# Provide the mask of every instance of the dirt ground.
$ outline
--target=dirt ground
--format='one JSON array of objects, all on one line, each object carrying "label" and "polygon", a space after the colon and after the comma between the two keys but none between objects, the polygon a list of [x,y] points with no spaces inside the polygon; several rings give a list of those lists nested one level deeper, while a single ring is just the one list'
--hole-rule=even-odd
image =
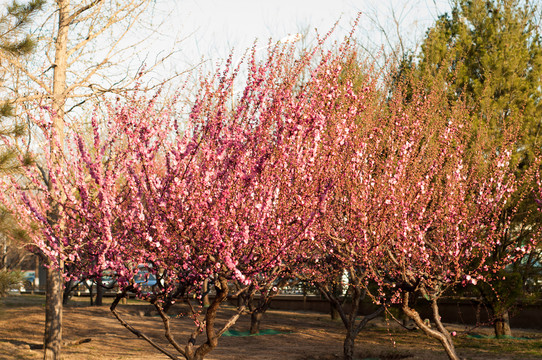
[{"label": "dirt ground", "polygon": [[[330,320],[329,315],[315,313],[269,310],[262,324],[262,329],[274,329],[285,333],[273,335],[234,337],[221,337],[217,348],[206,359],[225,360],[250,359],[273,360],[328,360],[341,359],[343,332],[342,322]],[[68,343],[62,351],[65,360],[107,359],[167,359],[148,344],[125,329],[112,315],[107,307],[89,307],[87,298],[73,303],[64,309],[64,341]],[[0,307],[0,359],[40,359],[42,355],[42,335],[44,324],[43,296],[19,295],[2,299]],[[438,343],[425,337],[420,331],[406,331],[392,321],[378,319],[361,332],[356,341],[356,358],[361,359],[377,359],[384,360],[405,359],[438,360],[447,358]],[[456,346],[461,357],[474,360],[525,359],[542,359],[542,333],[524,330],[515,330],[514,336],[530,338],[518,340],[470,339],[461,326],[449,325],[450,329],[458,332]],[[160,317],[145,313],[149,306],[133,301],[120,307],[120,312],[128,323],[165,345]],[[180,317],[172,320],[172,327],[178,343],[185,344],[194,324],[187,318]],[[233,328],[240,331],[248,330],[250,319],[246,316],[241,318]],[[475,332],[479,334],[490,334],[490,329],[476,328]],[[182,308],[173,308],[172,314],[182,313]],[[73,343],[81,340],[88,341],[75,345]],[[233,308],[225,308],[227,313]]]}]

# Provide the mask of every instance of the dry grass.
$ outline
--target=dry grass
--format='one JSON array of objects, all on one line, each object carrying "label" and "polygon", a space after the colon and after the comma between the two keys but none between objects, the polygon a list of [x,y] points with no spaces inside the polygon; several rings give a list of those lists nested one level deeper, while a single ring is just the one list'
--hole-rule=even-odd
[{"label": "dry grass", "polygon": [[[265,317],[262,328],[285,331],[290,333],[249,337],[222,337],[216,350],[211,353],[208,359],[225,360],[243,359],[282,360],[291,359],[306,360],[311,359],[322,360],[341,359],[343,328],[340,322],[331,320],[324,314],[270,310]],[[80,298],[64,309],[64,340],[70,343],[89,338],[89,342],[64,347],[64,360],[105,359],[166,359],[145,342],[138,339],[119,324],[110,313],[107,306],[99,307],[87,307],[88,299]],[[5,298],[0,309],[0,359],[40,359],[44,323],[43,296],[23,295]],[[447,358],[438,343],[426,337],[418,331],[407,331],[380,318],[360,334],[356,342],[356,355],[359,359],[372,358],[384,360],[405,359],[443,359]],[[508,340],[470,339],[460,332],[464,329],[456,325],[450,325],[451,329],[459,332],[456,342],[459,354],[466,359],[479,360],[519,359],[542,359],[542,332],[516,331],[516,335],[532,338],[528,340]],[[154,316],[145,316],[147,304],[133,300],[119,308],[128,322],[164,344],[162,324],[159,318]],[[181,316],[171,321],[178,340],[181,344],[186,340],[191,327],[191,320]],[[249,318],[244,317],[234,326],[235,330],[248,330]],[[183,307],[172,308],[172,314],[183,314]],[[490,334],[490,329],[476,329],[480,333]],[[232,308],[226,308],[224,313],[231,312]]]}]

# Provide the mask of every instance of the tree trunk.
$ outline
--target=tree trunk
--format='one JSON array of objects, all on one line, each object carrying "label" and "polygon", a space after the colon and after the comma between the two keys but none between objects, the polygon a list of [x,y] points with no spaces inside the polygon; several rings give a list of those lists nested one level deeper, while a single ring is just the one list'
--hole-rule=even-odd
[{"label": "tree trunk", "polygon": [[330,302],[330,315],[332,320],[336,320],[340,318],[340,315],[338,310],[334,304]]},{"label": "tree trunk", "polygon": [[70,298],[71,298],[71,294],[73,285],[73,280],[68,280],[65,284],[65,286],[63,292],[63,298],[62,303],[63,305],[67,305]]},{"label": "tree trunk", "polygon": [[432,329],[429,325],[424,322],[417,311],[409,306],[409,294],[405,292],[403,295],[402,309],[406,315],[410,317],[423,332],[430,337],[439,340],[450,360],[460,360],[455,350],[452,338],[449,332],[446,330],[441,322],[436,298],[432,300],[433,319],[437,325],[436,329]]},{"label": "tree trunk", "polygon": [[52,105],[54,113],[53,120],[53,127],[56,132],[56,139],[62,153],[64,144],[65,108],[66,96],[65,92],[66,88],[66,76],[68,65],[68,34],[70,23],[70,0],[57,0],[58,14],[58,23],[57,36],[55,42],[55,58],[53,78],[53,90]]},{"label": "tree trunk", "polygon": [[92,281],[89,287],[88,285],[89,291],[89,296],[90,302],[90,306],[94,306],[94,299],[93,288],[94,286]]},{"label": "tree trunk", "polygon": [[494,322],[494,327],[495,335],[497,338],[505,336],[512,336],[512,334],[509,321],[509,314],[507,310],[500,315],[497,315]]},{"label": "tree trunk", "polygon": [[[259,333],[260,329],[261,322],[265,313],[269,307],[272,297],[268,291],[260,292],[260,297],[258,301],[257,306],[253,309],[251,305],[251,318],[250,333],[255,334]],[[252,297],[250,297],[249,302],[252,302]]]},{"label": "tree trunk", "polygon": [[56,360],[60,359],[61,344],[62,338],[62,307],[63,293],[62,289],[63,285],[63,281],[60,270],[57,269],[51,266],[45,269],[47,278],[46,285],[46,302],[45,306],[46,312],[44,342],[44,360]]},{"label": "tree trunk", "polygon": [[95,306],[101,306],[103,305],[103,301],[104,287],[102,286],[102,282],[101,278],[98,278],[97,280],[96,291],[96,297]]},{"label": "tree trunk", "polygon": [[208,339],[194,351],[186,351],[185,357],[190,358],[191,355],[193,360],[201,360],[218,345],[218,337],[215,328],[215,322],[218,310],[220,306],[227,298],[229,292],[228,283],[224,277],[216,280],[215,284],[216,294],[213,301],[207,310],[205,317],[205,331]]},{"label": "tree trunk", "polygon": [[255,334],[259,333],[260,325],[263,318],[264,313],[258,310],[254,310],[256,311],[252,312],[251,317],[250,334]]},{"label": "tree trunk", "polygon": [[203,281],[202,290],[203,296],[202,300],[202,304],[204,308],[208,308],[210,306],[209,291],[209,280],[208,278]]},{"label": "tree trunk", "polygon": [[2,235],[3,240],[2,249],[2,253],[0,257],[0,269],[5,271],[6,269],[7,271],[7,266],[6,262],[7,256],[7,238],[6,238]]},{"label": "tree trunk", "polygon": [[351,331],[347,331],[346,338],[345,338],[343,347],[344,353],[344,360],[352,360],[354,355],[354,343],[356,335]]},{"label": "tree trunk", "polygon": [[[58,26],[57,35],[55,41],[55,63],[53,77],[53,82],[52,107],[54,112],[52,122],[54,140],[51,145],[51,152],[53,155],[53,161],[59,161],[58,156],[63,153],[64,147],[64,117],[65,113],[64,109],[66,97],[66,84],[68,33],[70,22],[70,0],[57,0],[56,4],[58,8]],[[63,291],[62,293],[63,282],[61,271],[63,271],[63,262],[59,261],[59,270],[52,267],[47,268],[46,295],[46,302],[45,313],[46,311],[44,342],[44,360],[55,360],[60,359],[62,332],[62,311]],[[48,217],[48,221],[55,223],[58,219],[58,212],[53,203],[53,211]],[[49,191],[52,184],[48,183]]]}]

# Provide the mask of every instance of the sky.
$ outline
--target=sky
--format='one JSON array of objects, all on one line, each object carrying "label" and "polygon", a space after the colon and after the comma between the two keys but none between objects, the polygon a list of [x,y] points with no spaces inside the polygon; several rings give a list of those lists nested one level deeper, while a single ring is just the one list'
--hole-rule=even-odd
[{"label": "sky", "polygon": [[[449,0],[160,0],[153,0],[147,15],[134,27],[135,31],[122,47],[138,42],[139,38],[143,39],[150,33],[150,38],[142,42],[137,51],[112,61],[125,67],[127,71],[119,71],[117,76],[110,74],[110,78],[114,80],[128,73],[135,74],[143,63],[150,67],[158,59],[172,53],[165,63],[154,70],[150,82],[159,83],[175,74],[190,72],[195,68],[204,73],[216,69],[216,65],[224,62],[234,49],[233,58],[234,65],[241,60],[242,54],[258,40],[257,47],[263,50],[270,40],[277,41],[287,36],[300,33],[306,35],[295,44],[301,48],[315,43],[315,28],[321,36],[337,24],[332,38],[341,39],[351,31],[354,20],[360,14],[355,36],[367,50],[370,57],[384,49],[387,53],[397,45],[400,33],[406,49],[412,49],[420,43],[427,28],[432,25],[438,15],[449,10]],[[109,51],[112,40],[111,36],[102,36],[96,52],[87,60],[91,63]],[[73,0],[71,6],[79,6],[90,0]],[[45,11],[40,21],[51,20],[50,11]],[[0,0],[0,4],[6,4],[12,0]],[[257,55],[265,56],[265,51],[259,51]],[[87,62],[78,66],[89,66]],[[121,31],[124,24],[119,24]],[[34,57],[44,56],[40,53]]]},{"label": "sky", "polygon": [[[397,42],[396,22],[407,46],[412,47],[420,41],[427,27],[431,25],[439,14],[446,12],[449,8],[448,0],[263,0],[169,0],[156,2],[156,21],[164,20],[163,33],[169,41],[176,39],[181,41],[175,44],[159,41],[154,44],[155,49],[174,48],[177,52],[174,57],[177,70],[197,64],[203,57],[213,63],[227,57],[234,48],[238,57],[258,39],[258,46],[265,45],[270,38],[276,41],[288,35],[308,32],[308,36],[301,41],[310,42],[314,37],[315,27],[322,34],[326,32],[338,21],[335,36],[340,38],[351,30],[353,20],[361,11],[361,16],[356,36],[363,44],[377,52],[382,46],[395,46]],[[385,29],[391,41],[387,41],[380,28]]]},{"label": "sky", "polygon": [[[449,0],[155,0],[144,26],[152,32],[158,28],[159,33],[152,37],[152,41],[145,42],[138,57],[134,62],[156,58],[174,52],[167,63],[160,71],[165,78],[171,72],[182,72],[197,66],[211,70],[217,62],[223,61],[235,48],[234,61],[241,58],[243,52],[257,40],[260,48],[270,40],[277,41],[290,34],[302,33],[307,35],[299,42],[300,46],[310,45],[314,40],[316,28],[321,35],[325,33],[338,23],[334,33],[336,40],[345,36],[352,28],[352,24],[357,15],[361,13],[356,33],[359,42],[375,53],[384,47],[388,51],[398,43],[397,33],[400,33],[407,48],[414,48],[421,40],[425,31],[439,15],[449,10]],[[77,0],[72,2],[74,7],[89,0]],[[9,3],[13,0],[0,0],[0,4]],[[108,48],[108,39],[103,48]],[[202,58],[207,60],[202,64]]]}]

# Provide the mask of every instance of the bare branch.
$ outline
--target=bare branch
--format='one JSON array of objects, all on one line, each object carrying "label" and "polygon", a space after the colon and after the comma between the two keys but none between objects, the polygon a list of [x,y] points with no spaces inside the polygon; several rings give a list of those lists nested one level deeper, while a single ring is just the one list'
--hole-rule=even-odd
[{"label": "bare branch", "polygon": [[163,321],[165,330],[165,336],[171,345],[180,353],[184,356],[186,356],[185,352],[182,348],[176,341],[172,335],[171,333],[169,321],[169,316],[164,312],[162,308],[158,303],[154,303],[154,305]]},{"label": "bare branch", "polygon": [[131,332],[136,335],[136,336],[145,340],[153,347],[167,356],[171,359],[180,360],[180,358],[172,354],[149,338],[148,336],[136,329],[125,321],[120,315],[116,308],[121,299],[126,296],[127,290],[126,290],[121,293],[117,295],[110,308],[110,310],[120,323]]},{"label": "bare branch", "polygon": [[84,12],[93,7],[97,4],[103,1],[104,0],[95,0],[85,6],[83,6],[78,9],[69,17],[68,16],[67,23],[71,25],[74,21],[76,19]]},{"label": "bare branch", "polygon": [[37,77],[25,67],[16,59],[11,56],[7,56],[2,58],[6,60],[18,70],[25,74],[27,76],[39,86],[48,94],[52,94],[52,92],[51,88]]}]

